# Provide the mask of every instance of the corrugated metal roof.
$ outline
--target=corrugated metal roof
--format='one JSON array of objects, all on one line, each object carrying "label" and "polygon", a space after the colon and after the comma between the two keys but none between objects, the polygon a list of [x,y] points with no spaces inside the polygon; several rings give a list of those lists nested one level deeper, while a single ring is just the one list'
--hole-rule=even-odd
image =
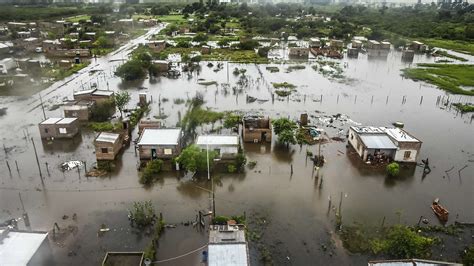
[{"label": "corrugated metal roof", "polygon": [[210,244],[208,247],[208,265],[211,266],[231,265],[232,266],[248,266],[248,257],[246,244]]},{"label": "corrugated metal roof", "polygon": [[115,142],[120,136],[120,135],[116,133],[103,132],[102,131],[96,139],[97,142],[102,142],[115,143]]},{"label": "corrugated metal roof", "polygon": [[376,135],[360,135],[360,138],[367,148],[372,149],[397,149],[397,148],[387,135],[382,135],[378,134]]},{"label": "corrugated metal roof", "polygon": [[9,231],[6,236],[0,243],[0,261],[2,265],[28,265],[28,263],[31,259],[42,243],[47,237],[47,232],[15,232]]},{"label": "corrugated metal roof", "polygon": [[159,129],[145,128],[142,133],[138,145],[177,145],[181,136],[181,129]]},{"label": "corrugated metal roof", "polygon": [[198,145],[238,145],[239,141],[239,137],[236,135],[200,135],[202,136],[198,136],[196,143]]}]

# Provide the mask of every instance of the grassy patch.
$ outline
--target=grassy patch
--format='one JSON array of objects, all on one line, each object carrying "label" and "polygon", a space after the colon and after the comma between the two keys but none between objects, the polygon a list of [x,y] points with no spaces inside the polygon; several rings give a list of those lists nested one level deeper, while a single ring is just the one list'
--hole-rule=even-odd
[{"label": "grassy patch", "polygon": [[470,42],[465,42],[457,40],[426,39],[425,38],[424,42],[431,46],[440,47],[440,48],[449,49],[454,51],[471,55],[474,55],[474,43]]},{"label": "grassy patch", "polygon": [[470,112],[474,112],[474,105],[470,104],[454,103],[453,105],[463,113]]},{"label": "grassy patch", "polygon": [[265,68],[267,69],[265,70],[271,71],[269,72],[274,73],[279,72],[279,68],[274,66],[269,66]]},{"label": "grassy patch", "polygon": [[474,65],[444,64],[418,64],[418,68],[411,68],[402,70],[404,76],[416,80],[421,80],[437,86],[442,89],[450,92],[454,94],[474,95],[474,89],[468,90],[464,89],[460,86],[474,87]]},{"label": "grassy patch", "polygon": [[85,62],[87,63],[74,64],[72,68],[68,69],[64,69],[57,67],[46,69],[46,76],[50,77],[56,80],[61,80],[71,75],[76,73],[80,70],[88,66],[90,62]]},{"label": "grassy patch", "polygon": [[457,56],[449,53],[447,51],[443,51],[440,50],[436,51],[436,54],[442,56],[453,59],[458,60],[464,62],[468,61],[468,60],[462,57]]},{"label": "grassy patch", "polygon": [[88,127],[93,130],[97,132],[113,132],[122,129],[122,127],[121,123],[114,123],[107,121],[109,122],[92,122],[88,124]]},{"label": "grassy patch", "polygon": [[287,82],[284,82],[280,83],[272,83],[273,87],[276,89],[284,88],[289,89],[295,89],[297,86],[293,84]]},{"label": "grassy patch", "polygon": [[78,22],[82,20],[86,21],[89,20],[90,20],[91,16],[89,15],[77,15],[79,16],[74,16],[66,18],[66,21],[69,21],[75,23],[73,22]]}]

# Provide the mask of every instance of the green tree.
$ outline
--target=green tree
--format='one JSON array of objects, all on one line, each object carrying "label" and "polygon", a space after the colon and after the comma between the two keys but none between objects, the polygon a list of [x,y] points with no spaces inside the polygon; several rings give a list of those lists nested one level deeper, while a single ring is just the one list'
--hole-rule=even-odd
[{"label": "green tree", "polygon": [[110,39],[104,36],[100,36],[93,44],[95,47],[102,48],[109,48],[113,47],[113,43],[112,39]]},{"label": "green tree", "polygon": [[278,135],[283,131],[288,130],[292,131],[296,129],[297,127],[297,126],[296,122],[292,121],[287,118],[279,118],[272,121],[272,123],[273,129],[275,134]]},{"label": "green tree", "polygon": [[146,73],[140,61],[135,60],[131,60],[118,67],[115,73],[115,75],[119,76],[120,77],[124,80],[129,81],[140,79],[145,77]]},{"label": "green tree", "polygon": [[126,91],[121,92],[117,93],[114,96],[115,103],[117,108],[120,112],[121,119],[123,116],[123,110],[127,104],[128,104],[131,99],[131,98],[130,94]]},{"label": "green tree", "polygon": [[[184,149],[176,160],[188,171],[195,172],[207,172],[207,150],[201,150],[197,145],[191,145]],[[209,150],[209,164],[212,165],[213,159],[217,156],[217,152]]]},{"label": "green tree", "polygon": [[202,33],[198,33],[193,39],[194,42],[204,42],[208,40],[208,36],[207,35]]},{"label": "green tree", "polygon": [[395,177],[399,175],[400,168],[398,163],[394,162],[388,164],[386,168],[387,173],[391,176]]}]

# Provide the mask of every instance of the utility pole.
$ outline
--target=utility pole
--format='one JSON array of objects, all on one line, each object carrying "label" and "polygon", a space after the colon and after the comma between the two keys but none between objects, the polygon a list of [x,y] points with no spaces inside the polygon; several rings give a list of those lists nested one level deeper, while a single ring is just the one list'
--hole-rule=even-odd
[{"label": "utility pole", "polygon": [[46,119],[46,117],[43,103],[41,95],[41,93],[39,93],[39,96],[41,105],[44,118],[45,121]]},{"label": "utility pole", "polygon": [[211,179],[210,172],[209,152],[209,144],[207,139],[206,142],[206,150],[207,164],[208,176],[208,180],[211,180],[211,184],[212,202],[212,217],[215,218],[215,196],[213,179]]},{"label": "utility pole", "polygon": [[40,164],[38,157],[37,152],[34,141],[33,136],[31,139],[33,146],[35,154],[36,159],[39,172],[42,184],[44,185],[43,177],[42,174]]}]

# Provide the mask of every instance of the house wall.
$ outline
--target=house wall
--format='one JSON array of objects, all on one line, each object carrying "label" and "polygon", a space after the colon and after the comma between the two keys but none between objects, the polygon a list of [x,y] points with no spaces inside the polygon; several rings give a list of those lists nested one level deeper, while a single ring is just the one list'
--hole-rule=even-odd
[{"label": "house wall", "polygon": [[350,128],[349,131],[349,135],[348,139],[349,143],[359,155],[359,156],[363,158],[367,156],[367,154],[364,155],[364,147],[363,143],[358,135],[355,131]]},{"label": "house wall", "polygon": [[[181,151],[181,149],[179,145],[139,145],[139,156],[140,160],[151,160],[152,158],[152,149],[156,149],[157,159],[170,159],[175,157],[179,155]],[[165,154],[164,151],[166,149],[171,149],[173,153],[169,154]]]},{"label": "house wall", "polygon": [[88,109],[72,110],[64,109],[64,116],[68,118],[78,118],[78,120],[83,121],[88,121],[90,116],[90,110]]},{"label": "house wall", "polygon": [[29,262],[26,264],[29,266],[45,266],[54,265],[54,261],[53,259],[51,246],[50,246],[48,238],[45,238],[44,240],[38,249],[31,258]]},{"label": "house wall", "polygon": [[[221,145],[209,145],[209,150],[217,150],[219,151],[219,155],[218,157],[222,159],[231,159],[236,157],[238,153],[238,145],[233,146],[227,145],[219,146]],[[199,145],[200,148],[205,151],[207,149],[207,145]]]},{"label": "house wall", "polygon": [[53,124],[39,124],[40,136],[44,139],[54,137],[56,137],[58,133],[57,132],[56,126]]},{"label": "house wall", "polygon": [[[421,142],[399,142],[398,144],[399,148],[395,154],[394,159],[394,160],[399,162],[416,163],[418,159],[419,155],[419,152],[421,148]],[[410,152],[410,156],[406,158],[405,157],[405,152]]]},{"label": "house wall", "polygon": [[[115,143],[105,142],[95,142],[96,159],[99,160],[114,160],[117,155],[120,151],[122,146],[122,140],[120,137]],[[102,148],[106,148],[108,149],[108,153],[102,153]]]},{"label": "house wall", "polygon": [[272,133],[271,129],[267,129],[255,128],[251,130],[248,128],[244,128],[243,135],[243,141],[246,142],[256,142],[253,140],[258,140],[258,142],[261,142],[262,140],[262,132],[266,132],[266,141],[271,143]]},{"label": "house wall", "polygon": [[305,57],[309,55],[309,49],[307,48],[292,47],[291,49],[290,47],[289,54],[290,56]]}]

